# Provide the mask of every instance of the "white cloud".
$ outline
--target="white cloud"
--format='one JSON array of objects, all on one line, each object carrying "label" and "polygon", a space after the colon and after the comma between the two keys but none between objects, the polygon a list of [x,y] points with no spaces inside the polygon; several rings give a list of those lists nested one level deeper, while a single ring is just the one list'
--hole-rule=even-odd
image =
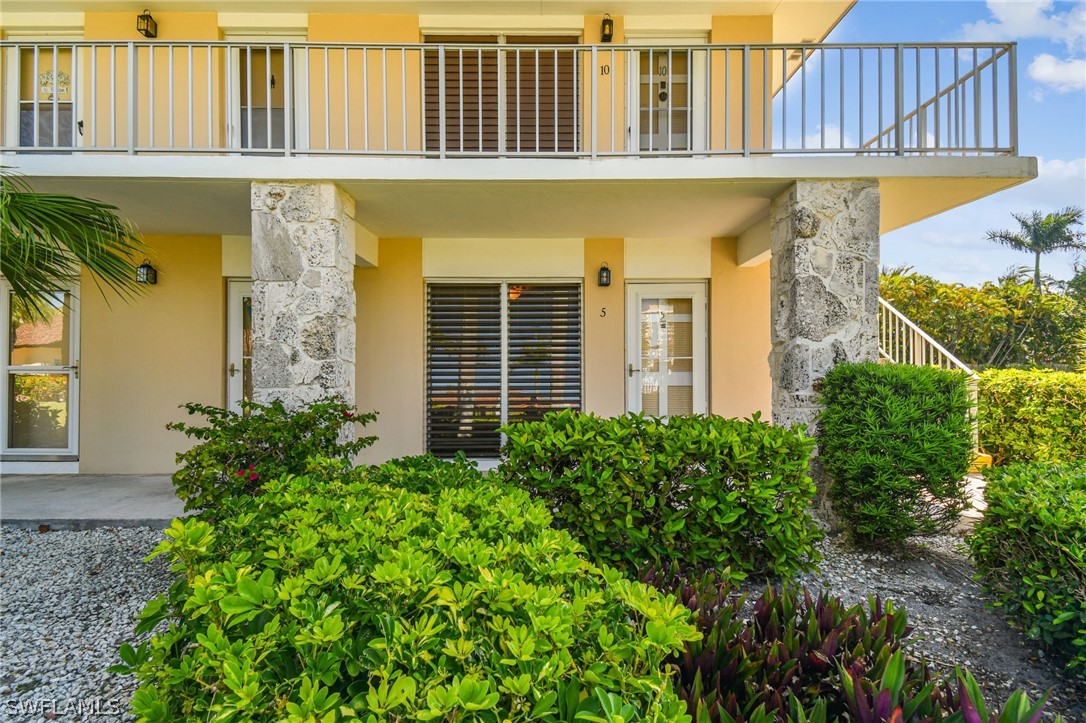
[{"label": "white cloud", "polygon": [[1079,0],[1067,11],[1062,13],[1055,10],[1053,0],[987,0],[987,7],[993,19],[964,24],[958,33],[961,40],[979,42],[990,42],[1037,38],[1063,43],[1071,50],[1086,43],[1086,2]]},{"label": "white cloud", "polygon": [[1030,78],[1060,93],[1082,90],[1086,87],[1086,58],[1060,60],[1050,54],[1044,53],[1036,57],[1027,68]]},{"label": "white cloud", "polygon": [[1055,182],[1072,181],[1083,182],[1086,177],[1086,158],[1071,159],[1066,161],[1058,159],[1047,160],[1042,158],[1039,161],[1039,179]]}]

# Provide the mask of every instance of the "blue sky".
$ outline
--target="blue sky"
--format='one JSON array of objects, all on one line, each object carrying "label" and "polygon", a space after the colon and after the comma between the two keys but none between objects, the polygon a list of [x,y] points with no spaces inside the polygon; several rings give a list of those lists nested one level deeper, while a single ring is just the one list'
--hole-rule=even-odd
[{"label": "blue sky", "polygon": [[[1038,179],[882,236],[882,265],[888,266],[906,265],[945,281],[972,284],[995,279],[1011,267],[1032,264],[1032,255],[1015,252],[985,240],[986,230],[1018,228],[1011,212],[1052,211],[1069,206],[1086,206],[1086,0],[1059,3],[1052,0],[954,0],[932,1],[908,0],[860,0],[827,40],[834,42],[1018,41],[1019,123],[1019,153],[1039,159]],[[1052,254],[1042,259],[1042,271],[1064,280],[1072,276],[1073,253]]]}]

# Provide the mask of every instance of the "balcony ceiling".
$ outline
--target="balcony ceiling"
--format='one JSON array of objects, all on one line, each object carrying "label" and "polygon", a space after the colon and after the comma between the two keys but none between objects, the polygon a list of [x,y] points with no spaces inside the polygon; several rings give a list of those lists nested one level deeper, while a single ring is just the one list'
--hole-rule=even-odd
[{"label": "balcony ceiling", "polygon": [[356,220],[379,237],[543,238],[550,237],[696,237],[737,235],[767,215],[770,200],[797,178],[878,178],[882,192],[882,232],[887,232],[1036,177],[1036,159],[1009,157],[965,158],[748,158],[623,160],[584,162],[563,160],[437,161],[393,159],[249,158],[182,158],[105,156],[5,156],[4,165],[18,166],[37,190],[75,194],[116,204],[145,234],[248,235],[250,230],[250,178],[334,179],[357,200]]}]

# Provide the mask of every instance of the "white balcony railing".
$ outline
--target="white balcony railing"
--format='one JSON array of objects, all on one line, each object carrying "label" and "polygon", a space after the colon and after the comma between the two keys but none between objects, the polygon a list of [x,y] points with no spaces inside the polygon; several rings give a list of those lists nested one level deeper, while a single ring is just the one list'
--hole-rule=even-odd
[{"label": "white balcony railing", "polygon": [[3,82],[0,150],[10,152],[80,153],[84,152],[471,157],[743,156],[777,154],[937,155],[1014,155],[1018,151],[1015,44],[577,45],[336,44],[197,42],[30,42],[0,41]]}]

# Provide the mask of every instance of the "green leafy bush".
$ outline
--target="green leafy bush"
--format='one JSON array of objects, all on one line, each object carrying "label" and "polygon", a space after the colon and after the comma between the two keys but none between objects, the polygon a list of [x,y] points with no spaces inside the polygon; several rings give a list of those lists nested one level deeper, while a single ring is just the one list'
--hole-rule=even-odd
[{"label": "green leafy bush", "polygon": [[964,480],[972,459],[973,448],[965,374],[928,367],[849,363],[836,365],[823,379],[820,400],[824,407],[819,424],[820,459],[832,481],[828,493],[846,528],[862,543],[889,545],[913,536],[938,534],[953,527],[968,504]]},{"label": "green leafy bush", "polygon": [[372,483],[406,490],[412,492],[435,494],[445,489],[453,489],[478,483],[480,476],[477,463],[468,460],[462,451],[451,459],[441,459],[429,454],[399,458],[377,466],[370,467],[366,473],[366,479]]},{"label": "green leafy bush", "polygon": [[979,436],[982,449],[993,456],[995,464],[1022,462],[1060,463],[1086,459],[1086,374],[1043,370],[990,370],[980,374],[979,393]]},{"label": "green leafy bush", "polygon": [[544,500],[559,522],[583,543],[594,560],[635,570],[652,560],[673,560],[695,568],[730,568],[736,576],[760,571],[788,575],[817,562],[814,545],[820,534],[809,512],[815,488],[807,474],[809,456],[814,443],[800,432],[781,429],[756,418],[744,421],[705,416],[673,417],[666,421],[634,415],[606,419],[564,410],[546,415],[542,420],[509,426],[498,476],[530,491],[535,498]]},{"label": "green leafy bush", "polygon": [[996,597],[996,604],[1020,619],[1028,635],[1070,656],[1069,667],[1086,675],[1086,461],[1059,466],[1036,464],[1011,465],[992,470],[985,489],[986,511],[968,539],[971,556],[987,589]]},{"label": "green leafy bush", "polygon": [[[688,643],[684,652],[670,659],[676,688],[694,722],[712,723],[796,721],[806,723],[846,720],[870,723],[937,721],[1037,721],[1045,701],[1031,706],[1022,693],[1015,693],[1001,712],[989,717],[978,685],[971,675],[959,672],[953,682],[937,678],[924,660],[908,654],[906,649],[911,631],[905,611],[873,597],[866,605],[845,606],[839,598],[822,595],[814,597],[806,590],[767,588],[750,610],[729,584],[708,579],[692,585],[671,570],[651,569],[641,579],[677,596],[695,615],[702,638]],[[976,713],[976,717],[963,717],[964,712]]]},{"label": "green leafy bush", "polygon": [[178,497],[186,502],[185,511],[203,509],[215,514],[218,507],[228,498],[235,495],[249,496],[260,490],[266,481],[288,473],[300,474],[305,471],[308,458],[316,457],[347,460],[375,441],[376,437],[356,437],[355,424],[368,424],[376,419],[376,414],[359,414],[355,408],[334,397],[321,399],[302,409],[288,411],[278,399],[267,405],[245,402],[241,414],[217,407],[193,403],[182,405],[190,415],[201,415],[207,418],[207,427],[175,422],[167,425],[168,429],[179,431],[199,442],[192,448],[177,455],[178,471],[171,477]]},{"label": "green leafy bush", "polygon": [[146,720],[334,721],[354,716],[364,721],[618,721],[680,721],[686,708],[673,693],[661,663],[695,635],[687,609],[654,589],[585,561],[582,548],[566,533],[553,528],[546,506],[476,473],[470,483],[425,494],[407,491],[424,486],[419,479],[396,488],[371,483],[365,470],[349,471],[340,462],[316,461],[308,475],[270,480],[260,496],[227,498],[217,528],[198,518],[174,522],[155,554],[166,554],[182,576],[166,595],[150,602],[136,632],[148,631],[167,620],[170,628],[137,648],[123,647],[121,672],[136,672],[140,685],[132,703],[135,714]]}]

